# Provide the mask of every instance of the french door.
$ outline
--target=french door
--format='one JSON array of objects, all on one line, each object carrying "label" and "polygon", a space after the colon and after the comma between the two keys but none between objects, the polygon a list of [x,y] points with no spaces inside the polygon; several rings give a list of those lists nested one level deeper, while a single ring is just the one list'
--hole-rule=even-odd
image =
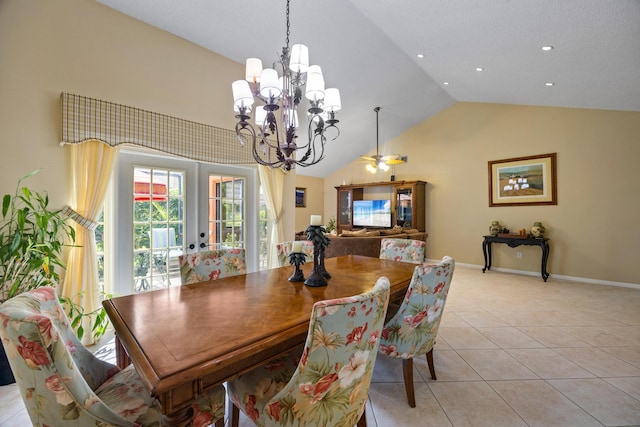
[{"label": "french door", "polygon": [[259,186],[257,169],[249,167],[236,167],[208,164],[160,156],[125,152],[120,153],[115,183],[115,222],[114,291],[121,295],[180,285],[178,257],[185,253],[233,247],[246,249],[248,271],[257,271],[259,258],[258,249]]}]

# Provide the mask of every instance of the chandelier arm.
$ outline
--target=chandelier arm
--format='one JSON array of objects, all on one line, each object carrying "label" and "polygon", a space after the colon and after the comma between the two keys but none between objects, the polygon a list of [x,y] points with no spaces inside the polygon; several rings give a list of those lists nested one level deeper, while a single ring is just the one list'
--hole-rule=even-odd
[{"label": "chandelier arm", "polygon": [[[312,143],[314,155],[315,160],[316,144],[316,138],[320,136],[320,153],[316,162],[321,160],[324,156],[324,151],[326,140],[324,136],[324,121],[322,117],[318,116],[319,122],[317,127],[313,134],[313,139],[310,143]],[[311,135],[311,130],[309,130],[309,135]],[[314,122],[311,120],[310,124]]]},{"label": "chandelier arm", "polygon": [[247,122],[238,122],[235,127],[236,134],[241,144],[244,146],[244,141],[246,137],[248,133],[252,146],[255,146],[256,138],[256,134],[254,128]]},{"label": "chandelier arm", "polygon": [[[255,161],[260,164],[267,166],[276,168],[281,167],[284,162],[284,156],[279,156],[280,158],[275,161],[271,161],[272,154],[271,150],[267,150],[261,153],[259,147],[260,143],[253,143],[252,146],[252,151]],[[262,138],[261,143],[265,141]],[[263,158],[266,157],[266,159]]]},{"label": "chandelier arm", "polygon": [[[260,127],[261,133],[261,143],[263,143],[267,146],[272,149],[279,149],[280,145],[280,133],[277,127],[277,122],[273,132],[268,132],[268,125],[265,120],[265,123]],[[275,136],[275,140],[273,143],[269,136]]]},{"label": "chandelier arm", "polygon": [[[305,165],[308,166],[316,164],[324,159],[325,155],[324,155],[326,139],[322,133],[315,133],[312,138],[307,145],[307,150],[302,158],[296,160],[296,164],[304,167]],[[316,140],[318,137],[320,140],[319,149],[316,148]],[[310,157],[312,161],[307,161]]]}]

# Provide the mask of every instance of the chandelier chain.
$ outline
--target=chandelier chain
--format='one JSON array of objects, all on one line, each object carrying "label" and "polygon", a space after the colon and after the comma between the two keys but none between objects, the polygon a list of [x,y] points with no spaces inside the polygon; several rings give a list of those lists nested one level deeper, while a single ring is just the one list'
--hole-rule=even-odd
[{"label": "chandelier chain", "polygon": [[290,42],[290,18],[289,5],[290,1],[288,0],[287,0],[286,7],[286,46],[287,50],[288,50]]}]

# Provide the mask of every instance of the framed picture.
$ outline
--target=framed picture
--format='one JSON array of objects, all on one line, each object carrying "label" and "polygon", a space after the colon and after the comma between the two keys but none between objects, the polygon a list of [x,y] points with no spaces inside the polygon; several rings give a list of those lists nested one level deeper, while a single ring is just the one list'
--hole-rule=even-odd
[{"label": "framed picture", "polygon": [[304,188],[296,187],[295,194],[295,206],[298,207],[306,207],[306,188]]},{"label": "framed picture", "polygon": [[544,205],[557,205],[556,153],[546,154],[492,161],[488,161],[489,187],[489,206]]}]

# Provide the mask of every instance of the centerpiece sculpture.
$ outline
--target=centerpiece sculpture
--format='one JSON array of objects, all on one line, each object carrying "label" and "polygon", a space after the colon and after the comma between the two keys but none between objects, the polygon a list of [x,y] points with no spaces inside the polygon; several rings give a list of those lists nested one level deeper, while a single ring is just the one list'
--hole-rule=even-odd
[{"label": "centerpiece sculpture", "polygon": [[311,224],[306,228],[307,240],[312,242],[314,247],[313,256],[313,267],[311,275],[304,281],[304,284],[311,287],[319,287],[328,285],[327,279],[331,278],[331,274],[326,271],[324,264],[324,255],[326,246],[328,246],[330,242],[329,238],[325,236],[326,229],[321,224],[321,217],[318,215],[311,215]]},{"label": "centerpiece sculpture", "polygon": [[[296,251],[296,246],[294,242],[293,251],[288,255],[290,264],[294,265],[295,269],[293,274],[288,280],[292,282],[300,282],[305,280],[304,274],[300,268],[300,266],[304,264],[306,260],[306,255],[300,250]],[[299,245],[297,249],[300,249]]]}]

